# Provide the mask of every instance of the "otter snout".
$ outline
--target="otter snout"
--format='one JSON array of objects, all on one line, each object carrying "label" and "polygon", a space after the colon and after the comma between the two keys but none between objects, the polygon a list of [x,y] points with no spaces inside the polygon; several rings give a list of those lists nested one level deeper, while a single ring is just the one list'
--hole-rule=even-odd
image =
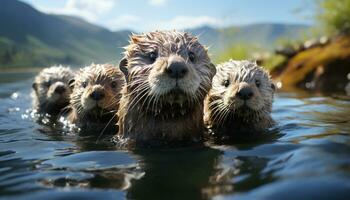
[{"label": "otter snout", "polygon": [[188,68],[183,58],[182,58],[178,56],[171,56],[168,61],[168,64],[165,71],[168,75],[168,76],[172,78],[179,79],[183,78],[188,72]]},{"label": "otter snout", "polygon": [[91,93],[90,92],[89,98],[96,101],[102,100],[105,96],[104,90],[103,87],[99,86],[94,86]]},{"label": "otter snout", "polygon": [[67,101],[68,96],[67,91],[68,90],[65,83],[59,81],[52,84],[47,92],[47,100],[51,102],[58,102]]},{"label": "otter snout", "polygon": [[58,84],[54,90],[55,93],[59,94],[63,94],[66,90],[66,86],[62,83],[60,84]]},{"label": "otter snout", "polygon": [[51,92],[59,95],[63,94],[67,89],[65,84],[63,82],[57,81],[59,82],[56,82],[53,84],[52,85],[50,88]]},{"label": "otter snout", "polygon": [[237,97],[243,100],[248,100],[252,98],[254,94],[253,90],[252,89],[249,85],[246,84],[242,87],[240,87],[236,94]]}]

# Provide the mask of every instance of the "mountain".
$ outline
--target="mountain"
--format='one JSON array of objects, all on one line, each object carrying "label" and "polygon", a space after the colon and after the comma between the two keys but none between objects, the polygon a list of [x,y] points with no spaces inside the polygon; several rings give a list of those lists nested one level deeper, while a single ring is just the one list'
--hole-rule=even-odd
[{"label": "mountain", "polygon": [[[80,18],[70,16],[46,14],[38,11],[26,3],[16,0],[0,0],[0,67],[16,67],[47,66],[53,64],[59,64],[82,65],[92,63],[109,62],[116,63],[120,57],[122,51],[122,47],[126,45],[131,31],[126,30],[113,32],[109,30],[87,22]],[[233,26],[219,29],[207,26],[187,30],[200,37],[200,41],[204,44],[210,46],[211,54],[217,54],[237,43],[250,44],[271,50],[275,41],[282,37],[295,38],[301,32],[309,27],[302,25],[296,25],[264,23],[266,24],[256,24],[241,26]]]},{"label": "mountain", "polygon": [[38,11],[27,4],[16,0],[1,0],[0,4],[0,66],[45,66],[57,63],[78,65],[96,62],[117,61],[123,48],[127,43],[127,39],[130,31],[123,31],[113,32],[95,25],[89,23],[77,17],[45,14]]},{"label": "mountain", "polygon": [[269,23],[268,23],[258,23],[260,24],[255,24],[239,26],[234,26],[223,28],[217,29],[206,26],[188,30],[195,34],[200,36],[200,40],[205,44],[209,45],[213,51],[221,51],[225,49],[238,43],[241,44],[248,44],[265,49],[270,50],[274,47],[277,40],[280,39],[285,38],[290,40],[300,38],[310,27],[306,25],[296,24]]}]

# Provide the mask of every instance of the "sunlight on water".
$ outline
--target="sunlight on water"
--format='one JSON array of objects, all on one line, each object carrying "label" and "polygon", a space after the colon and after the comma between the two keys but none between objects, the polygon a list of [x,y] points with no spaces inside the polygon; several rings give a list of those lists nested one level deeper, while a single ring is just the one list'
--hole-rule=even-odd
[{"label": "sunlight on water", "polygon": [[350,101],[321,96],[302,96],[296,93],[278,93],[274,103],[273,117],[279,123],[265,138],[258,141],[200,148],[190,148],[155,150],[122,151],[117,149],[111,141],[111,136],[104,136],[99,140],[91,136],[72,134],[70,129],[64,131],[44,117],[39,124],[34,121],[40,117],[31,109],[30,88],[32,74],[21,75],[16,79],[14,75],[11,80],[0,84],[0,195],[8,199],[46,199],[50,198],[113,199],[127,198],[134,199],[209,199],[343,199],[347,199],[350,191]]}]

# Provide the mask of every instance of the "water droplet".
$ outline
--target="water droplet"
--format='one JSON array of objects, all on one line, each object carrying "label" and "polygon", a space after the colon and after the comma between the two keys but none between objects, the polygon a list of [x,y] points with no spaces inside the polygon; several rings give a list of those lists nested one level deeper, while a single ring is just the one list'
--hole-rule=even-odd
[{"label": "water droplet", "polygon": [[278,89],[282,88],[282,82],[280,81],[276,83],[276,85]]},{"label": "water droplet", "polygon": [[13,108],[9,108],[8,111],[9,112],[11,113],[20,111],[20,108],[19,107],[15,107]]},{"label": "water droplet", "polygon": [[11,95],[11,99],[15,100],[19,97],[19,93],[15,92]]},{"label": "water droplet", "polygon": [[315,86],[315,82],[307,82],[306,84],[305,82],[305,87],[308,89],[313,89]]}]

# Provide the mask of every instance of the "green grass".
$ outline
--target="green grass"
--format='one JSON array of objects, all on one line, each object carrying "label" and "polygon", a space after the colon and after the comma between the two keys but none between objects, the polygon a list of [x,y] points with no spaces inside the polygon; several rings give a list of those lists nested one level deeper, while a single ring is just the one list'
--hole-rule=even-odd
[{"label": "green grass", "polygon": [[251,45],[240,43],[242,44],[237,44],[233,45],[222,52],[221,53],[217,53],[215,57],[214,55],[214,61],[215,63],[219,63],[224,62],[230,59],[241,60],[245,59],[249,59],[252,57],[252,53],[256,51],[256,48]]}]

